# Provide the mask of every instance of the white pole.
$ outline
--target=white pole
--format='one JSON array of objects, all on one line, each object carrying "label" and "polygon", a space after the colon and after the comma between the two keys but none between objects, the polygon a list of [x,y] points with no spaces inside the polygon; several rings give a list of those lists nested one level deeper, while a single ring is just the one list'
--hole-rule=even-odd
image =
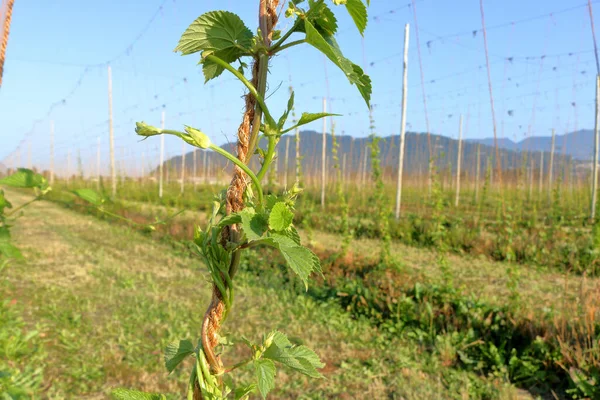
[{"label": "white pole", "polygon": [[111,68],[112,67],[108,66],[108,101],[109,123],[109,129],[110,151],[110,168],[112,188],[112,197],[116,196],[117,183],[115,166],[114,143],[113,119],[112,110],[112,75]]},{"label": "white pole", "polygon": [[288,136],[286,140],[285,152],[284,161],[284,170],[283,185],[287,190],[288,174],[289,152],[289,147],[290,137]]},{"label": "white pole", "polygon": [[404,41],[403,73],[402,100],[401,129],[400,135],[399,158],[397,182],[396,204],[395,215],[396,219],[399,219],[400,215],[402,186],[403,171],[405,140],[406,115],[407,105],[407,90],[408,82],[407,78],[408,70],[408,58],[409,36],[409,24],[405,24]]},{"label": "white pole", "polygon": [[52,185],[54,182],[54,121],[50,121],[50,184]]},{"label": "white pole", "polygon": [[[327,118],[323,118],[322,146],[322,163],[321,186],[321,207],[324,208],[325,206],[325,197],[326,175],[326,140]],[[326,98],[323,98],[323,113],[327,112]]]},{"label": "white pole", "polygon": [[66,180],[67,186],[70,182],[71,160],[71,150],[69,149],[67,153],[67,159],[66,176]]},{"label": "white pole", "polygon": [[198,150],[194,149],[193,154],[193,183],[195,189],[197,186],[197,151]]},{"label": "white pole", "polygon": [[203,165],[204,179],[206,185],[208,182],[207,158],[207,154],[206,150],[204,151],[203,152]]},{"label": "white pole", "polygon": [[181,191],[182,195],[184,193],[185,181],[185,142],[183,142],[182,145],[182,152],[181,171]]},{"label": "white pole", "polygon": [[594,147],[594,152],[592,185],[592,189],[591,210],[590,219],[593,220],[595,219],[597,196],[598,172],[598,168],[600,140],[600,132],[599,128],[600,118],[600,75],[598,75],[596,81],[596,105],[595,124]]},{"label": "white pole", "polygon": [[32,160],[32,144],[30,139],[28,142],[28,169],[32,170],[33,169]]},{"label": "white pole", "polygon": [[476,165],[476,169],[475,188],[475,202],[477,203],[479,199],[479,192],[480,172],[480,144],[478,144],[477,147],[476,160],[477,158]]},{"label": "white pole", "polygon": [[456,188],[455,207],[458,207],[459,203],[460,193],[460,183],[461,173],[462,139],[462,127],[463,117],[461,113],[459,120],[458,148],[457,161],[457,172],[456,183],[457,187]]},{"label": "white pole", "polygon": [[544,153],[545,152],[541,151],[540,156],[540,163],[539,182],[539,192],[540,196],[543,190],[543,184],[544,164]]},{"label": "white pole", "polygon": [[97,140],[97,155],[96,166],[97,186],[98,191],[100,188],[100,158],[101,154],[100,143],[100,137],[98,137]]},{"label": "white pole", "polygon": [[549,172],[548,181],[549,183],[548,192],[550,199],[552,195],[553,173],[553,166],[555,147],[555,129],[552,129],[551,149],[550,158]]},{"label": "white pole", "polygon": [[530,157],[530,163],[529,182],[529,199],[531,202],[533,191],[533,183],[534,177],[533,173],[534,169],[534,161],[533,157]]},{"label": "white pole", "polygon": [[296,184],[300,185],[300,174],[301,165],[300,144],[300,132],[299,128],[296,128],[295,136],[296,148]]},{"label": "white pole", "polygon": [[341,176],[342,181],[341,183],[343,187],[345,185],[346,175],[346,171],[347,153],[344,153],[342,157],[342,167]]},{"label": "white pole", "polygon": [[[159,198],[162,198],[163,194],[163,177],[164,151],[164,147],[165,143],[164,134],[161,134],[160,148],[159,169]],[[164,129],[165,123],[165,111],[163,110],[161,114],[161,129]]]}]

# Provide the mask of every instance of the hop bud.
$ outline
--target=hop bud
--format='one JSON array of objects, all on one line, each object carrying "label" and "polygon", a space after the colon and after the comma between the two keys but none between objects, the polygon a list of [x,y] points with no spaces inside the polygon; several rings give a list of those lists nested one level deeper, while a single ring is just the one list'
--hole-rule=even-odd
[{"label": "hop bud", "polygon": [[143,122],[136,122],[136,127],[135,131],[138,135],[146,137],[158,135],[162,134],[162,130],[153,126],[151,126]]},{"label": "hop bud", "polygon": [[199,130],[189,126],[185,126],[185,130],[188,135],[194,140],[192,144],[197,146],[203,149],[209,148],[212,144],[210,138],[205,134]]}]

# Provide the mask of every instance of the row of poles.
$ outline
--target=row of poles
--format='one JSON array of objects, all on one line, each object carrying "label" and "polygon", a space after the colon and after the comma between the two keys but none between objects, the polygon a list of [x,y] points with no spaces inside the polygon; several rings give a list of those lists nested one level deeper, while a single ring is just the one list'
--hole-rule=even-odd
[{"label": "row of poles", "polygon": [[[409,30],[409,24],[406,24],[404,31],[403,71],[402,88],[401,120],[395,209],[395,217],[399,219],[401,211],[406,124],[407,102]],[[594,139],[594,156],[592,168],[592,194],[590,210],[590,218],[594,220],[596,212],[598,176],[598,161],[600,149],[600,135],[599,131],[600,115],[600,65],[596,81],[596,105]],[[111,191],[112,196],[116,197],[117,187],[117,182],[115,160],[112,95],[112,69],[108,65],[108,96],[110,163]],[[321,188],[321,206],[325,208],[325,196],[327,179],[326,168],[326,150],[327,121],[324,117],[323,125]],[[463,118],[461,114],[459,121],[455,205],[459,205],[460,195],[461,164],[462,154],[462,132]],[[164,135],[161,135],[160,148],[159,177],[159,196],[163,197],[164,139]],[[50,182],[54,183],[54,123],[50,122]],[[554,154],[554,130],[552,136],[552,148],[550,154],[550,160],[549,179],[552,179],[552,169]],[[591,6],[589,3],[589,8],[595,47],[596,47]],[[165,113],[163,109],[161,116],[161,129],[165,127]],[[477,151],[477,180],[479,180],[479,145]],[[181,186],[183,191],[185,168],[182,167]],[[327,99],[323,98],[323,111],[327,112]],[[182,148],[182,166],[185,164],[185,148]],[[429,180],[431,183],[431,162],[430,160]],[[288,151],[286,145],[286,159]],[[543,152],[541,162],[543,166]],[[99,175],[100,166],[97,165]]]}]

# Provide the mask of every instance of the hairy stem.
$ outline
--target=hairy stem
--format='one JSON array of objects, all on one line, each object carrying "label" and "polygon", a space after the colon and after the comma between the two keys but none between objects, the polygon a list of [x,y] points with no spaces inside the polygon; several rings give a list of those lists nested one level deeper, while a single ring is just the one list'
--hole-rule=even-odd
[{"label": "hairy stem", "polygon": [[[266,90],[266,79],[268,64],[268,54],[261,53],[256,55],[252,69],[252,82],[248,81],[241,73],[219,58],[212,55],[207,57],[212,61],[225,68],[237,77],[248,89],[250,93],[245,96],[246,108],[242,121],[238,129],[237,154],[233,177],[227,192],[226,201],[226,210],[227,214],[238,212],[244,208],[244,194],[246,187],[246,175],[250,177],[257,186],[258,203],[262,203],[262,193],[259,180],[246,165],[252,156],[253,148],[250,144],[252,140],[256,143],[263,113],[267,124],[273,127],[277,126],[264,102],[264,97]],[[200,365],[205,371],[208,367],[210,378],[202,382],[215,388],[223,389],[221,377],[224,369],[220,357],[215,351],[218,344],[218,333],[222,323],[231,305],[232,297],[232,279],[236,272],[240,261],[240,248],[232,252],[228,271],[221,272],[215,271],[222,276],[213,278],[212,300],[205,314],[202,326],[201,339],[202,347],[199,355],[208,365]],[[270,36],[273,28],[277,21],[276,8],[279,0],[260,0],[260,25],[265,48],[270,45]],[[221,244],[225,246],[229,243],[239,243],[240,235],[239,227],[235,225],[224,227],[222,233]],[[194,387],[194,399],[204,399],[202,388],[199,381]],[[219,288],[216,283],[223,284]]]}]

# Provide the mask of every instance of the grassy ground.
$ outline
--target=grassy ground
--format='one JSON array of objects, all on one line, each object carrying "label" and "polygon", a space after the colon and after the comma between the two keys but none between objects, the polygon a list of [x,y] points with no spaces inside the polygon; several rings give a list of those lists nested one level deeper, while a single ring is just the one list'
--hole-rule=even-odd
[{"label": "grassy ground", "polygon": [[[491,304],[504,305],[511,292],[510,286],[511,274],[518,277],[518,289],[522,303],[519,310],[523,316],[533,319],[542,314],[557,314],[570,313],[574,305],[586,301],[600,301],[594,294],[600,292],[600,279],[529,265],[505,262],[495,262],[483,256],[476,256],[448,254],[448,273],[453,277],[455,284],[465,292],[473,295]],[[407,284],[415,282],[441,284],[445,278],[438,262],[438,254],[432,250],[410,246],[394,241],[391,254],[400,262],[401,271],[411,280]],[[336,252],[342,248],[340,236],[315,229],[310,232],[300,229],[301,238],[318,251]],[[206,212],[187,210],[174,219],[170,232],[176,236],[184,236],[191,233],[195,224],[203,224],[206,219]],[[133,211],[132,215],[145,215],[147,220],[152,220],[154,216],[166,217],[180,211],[176,208],[135,201],[123,201],[124,205]],[[381,245],[379,239],[354,239],[350,245],[351,252],[364,258],[376,259]]]},{"label": "grassy ground", "polygon": [[[209,293],[203,266],[183,251],[167,243],[154,240],[140,233],[62,208],[50,202],[39,202],[28,208],[13,231],[16,244],[21,247],[27,261],[12,264],[1,272],[0,281],[0,321],[0,371],[12,372],[11,382],[17,381],[30,392],[23,398],[82,399],[106,398],[111,388],[123,386],[172,394],[172,398],[179,398],[187,375],[179,370],[168,377],[162,365],[162,348],[173,339],[196,338]],[[273,398],[375,398],[410,399],[527,398],[526,393],[516,390],[499,378],[478,376],[473,373],[444,366],[440,356],[427,351],[415,339],[384,337],[365,320],[352,318],[333,301],[322,302],[275,285],[248,272],[240,272],[233,315],[226,325],[231,337],[245,336],[257,340],[263,332],[276,328],[316,349],[326,363],[324,380],[310,382],[296,374],[280,370]],[[397,247],[395,251],[402,253],[405,265],[428,279],[436,279],[429,252]],[[490,282],[502,288],[502,273],[487,272],[473,281],[466,280],[468,273],[461,268],[474,263],[468,260],[454,267],[465,277],[465,283]],[[317,245],[327,245],[336,238],[319,234],[313,238]],[[243,346],[235,346],[228,364],[245,355]],[[551,291],[562,287],[561,276],[547,282]],[[26,195],[10,192],[14,205],[26,200]],[[242,381],[249,371],[243,370],[239,377]],[[363,241],[356,246],[369,246]]]}]

